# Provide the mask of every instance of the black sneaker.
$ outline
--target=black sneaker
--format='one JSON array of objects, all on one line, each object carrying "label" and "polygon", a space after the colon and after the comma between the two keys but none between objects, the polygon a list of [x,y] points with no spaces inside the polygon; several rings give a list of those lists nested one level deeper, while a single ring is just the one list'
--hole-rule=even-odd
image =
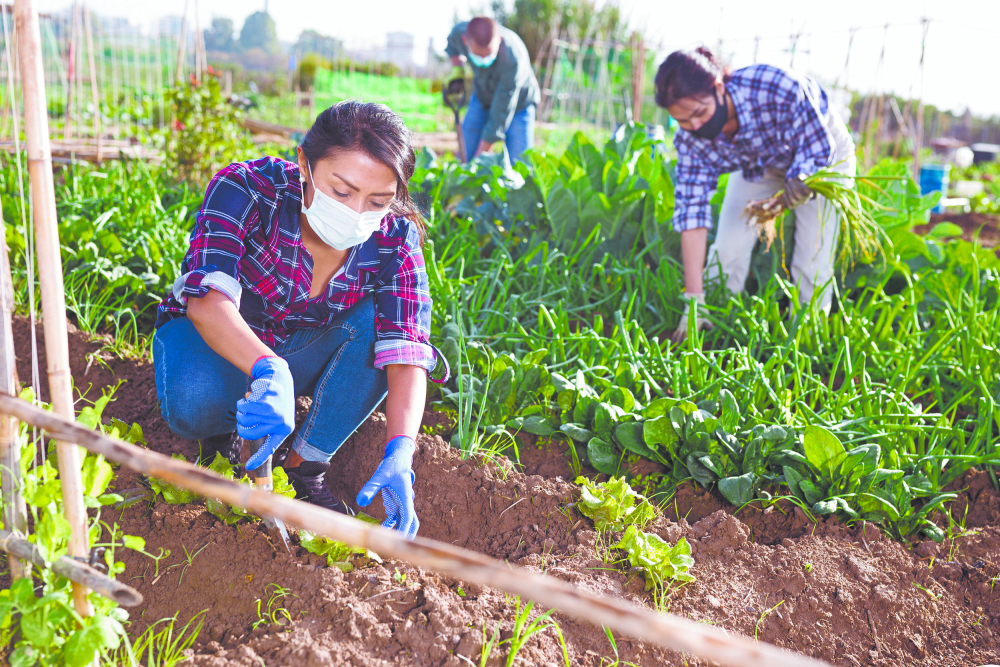
[{"label": "black sneaker", "polygon": [[324,508],[354,517],[354,513],[348,505],[334,496],[330,491],[325,481],[325,475],[330,466],[330,462],[314,461],[305,461],[297,468],[285,468],[286,474],[296,493],[296,498]]},{"label": "black sneaker", "polygon": [[220,453],[234,466],[240,465],[240,456],[242,443],[236,432],[233,432],[204,438],[200,441],[201,447],[201,451],[199,461],[201,465],[208,466],[216,459],[216,453]]}]

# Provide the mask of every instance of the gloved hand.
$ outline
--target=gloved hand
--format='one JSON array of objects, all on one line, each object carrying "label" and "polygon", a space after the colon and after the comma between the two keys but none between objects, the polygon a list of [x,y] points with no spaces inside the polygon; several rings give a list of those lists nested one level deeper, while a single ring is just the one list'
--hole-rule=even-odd
[{"label": "gloved hand", "polygon": [[410,538],[415,536],[419,527],[419,521],[416,515],[413,502],[414,498],[412,486],[415,476],[411,468],[415,444],[414,439],[401,435],[390,440],[386,446],[384,458],[374,474],[357,495],[357,504],[362,507],[367,507],[380,489],[387,517],[382,526],[398,530]]},{"label": "gloved hand", "polygon": [[252,441],[266,436],[266,440],[247,462],[246,469],[252,471],[264,463],[294,430],[295,402],[293,379],[286,360],[275,356],[258,359],[252,368],[250,396],[237,402],[237,432],[242,437]]},{"label": "gloved hand", "polygon": [[454,80],[461,80],[464,85],[465,75],[465,69],[461,66],[453,66],[444,80],[447,88]]},{"label": "gloved hand", "polygon": [[804,176],[800,175],[799,176],[786,178],[784,185],[784,192],[781,197],[781,203],[787,211],[803,204],[813,197],[814,193],[804,182]]},{"label": "gloved hand", "polygon": [[[672,337],[673,342],[678,343],[686,339],[688,334],[688,314],[689,302],[693,300],[697,303],[699,313],[702,312],[705,306],[705,298],[704,293],[691,293],[685,292],[682,297],[685,302],[685,310]],[[701,317],[696,317],[696,326],[699,331],[713,328],[713,324],[708,319]]]}]

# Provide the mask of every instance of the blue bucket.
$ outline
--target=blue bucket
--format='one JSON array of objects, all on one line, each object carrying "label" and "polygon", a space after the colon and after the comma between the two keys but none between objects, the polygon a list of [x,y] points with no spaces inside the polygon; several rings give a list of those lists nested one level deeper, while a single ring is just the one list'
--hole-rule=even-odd
[{"label": "blue bucket", "polygon": [[[921,167],[919,177],[920,191],[924,195],[934,192],[941,192],[943,197],[946,195],[949,182],[949,178],[951,165],[928,164]],[[932,209],[932,213],[941,213],[945,210],[942,204],[939,204]]]}]

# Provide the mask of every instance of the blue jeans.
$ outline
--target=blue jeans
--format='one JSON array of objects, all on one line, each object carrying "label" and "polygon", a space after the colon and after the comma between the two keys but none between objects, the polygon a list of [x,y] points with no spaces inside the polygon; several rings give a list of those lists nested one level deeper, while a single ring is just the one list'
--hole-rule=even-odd
[{"label": "blue jeans", "polygon": [[[509,126],[505,130],[505,145],[508,158],[511,164],[518,162],[525,151],[534,146],[535,114],[535,105],[532,104],[514,115]],[[466,149],[470,156],[474,154],[480,142],[483,130],[488,118],[488,112],[473,93],[469,101],[465,116],[462,123],[462,131]]]},{"label": "blue jeans", "polygon": [[[326,328],[299,329],[273,350],[289,364],[296,396],[311,396],[313,401],[306,420],[297,433],[292,447],[306,461],[328,461],[348,437],[366,420],[387,395],[387,376],[385,371],[374,368],[375,318],[373,297],[368,296],[343,313]],[[172,431],[183,438],[195,440],[236,431],[235,404],[248,391],[250,378],[208,346],[189,319],[185,317],[171,320],[157,329],[153,342],[156,390],[162,415]]]}]

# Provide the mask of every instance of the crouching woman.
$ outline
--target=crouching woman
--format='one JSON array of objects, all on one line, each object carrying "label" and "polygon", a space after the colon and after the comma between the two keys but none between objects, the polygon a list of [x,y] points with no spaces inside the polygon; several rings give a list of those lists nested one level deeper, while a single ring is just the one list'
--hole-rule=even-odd
[{"label": "crouching woman", "polygon": [[312,404],[283,466],[300,499],[335,511],[350,513],[348,505],[333,495],[324,480],[334,453],[385,398],[388,437],[382,462],[356,498],[365,507],[380,490],[387,515],[384,525],[414,536],[419,524],[413,505],[412,459],[425,401],[426,379],[439,357],[428,341],[432,307],[422,253],[423,222],[406,187],[415,167],[409,132],[401,119],[385,106],[347,101],[323,111],[303,139],[295,163],[270,157],[229,165],[212,179],[195,225],[180,277],[159,307],[153,346],[157,394],[163,418],[175,434],[202,442],[201,461],[210,462],[219,453],[237,464],[240,438],[265,441],[246,463],[250,471],[262,464],[294,430],[296,396],[311,396]]}]

